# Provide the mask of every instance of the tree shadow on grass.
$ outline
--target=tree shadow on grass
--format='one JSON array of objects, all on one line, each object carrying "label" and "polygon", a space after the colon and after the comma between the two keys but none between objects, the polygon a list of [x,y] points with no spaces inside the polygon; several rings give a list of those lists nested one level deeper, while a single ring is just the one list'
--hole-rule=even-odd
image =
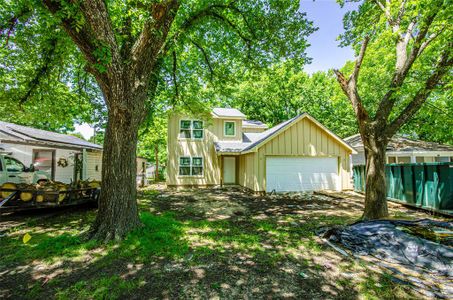
[{"label": "tree shadow on grass", "polygon": [[[23,243],[22,236],[29,228],[17,228],[7,236],[1,238],[1,246],[0,251],[2,259],[0,267],[0,274],[2,274],[2,286],[0,290],[0,298],[11,297],[22,297],[30,292],[33,296],[39,290],[44,291],[53,285],[47,285],[47,281],[54,280],[58,283],[61,278],[65,278],[65,286],[71,283],[79,284],[73,288],[81,287],[86,278],[96,277],[88,285],[94,284],[94,289],[97,284],[102,285],[109,284],[109,281],[95,281],[102,279],[103,275],[110,275],[110,279],[115,283],[118,269],[127,262],[136,264],[148,262],[151,258],[166,259],[172,259],[184,255],[188,250],[188,246],[182,237],[183,235],[182,224],[170,216],[155,216],[144,212],[141,216],[144,226],[131,233],[120,243],[111,243],[104,245],[94,241],[84,241],[80,232],[86,231],[88,227],[83,217],[66,218],[66,225],[55,221],[46,226],[42,224],[36,224],[31,234],[32,238],[27,244]],[[66,232],[68,225],[73,229],[71,233]],[[36,285],[31,291],[29,284]],[[43,290],[38,287],[44,283]]]},{"label": "tree shadow on grass", "polygon": [[[353,278],[333,274],[339,265],[352,264],[330,250],[322,247],[316,240],[315,231],[321,224],[343,224],[351,219],[347,214],[334,217],[314,212],[308,216],[301,213],[294,213],[294,201],[284,202],[280,211],[278,202],[270,202],[260,206],[260,199],[247,204],[245,195],[235,194],[225,201],[236,201],[243,206],[252,205],[245,216],[232,213],[227,219],[216,219],[205,213],[193,218],[184,210],[188,207],[199,207],[206,212],[206,207],[187,206],[183,200],[173,210],[171,204],[165,209],[156,209],[153,213],[141,213],[143,227],[133,232],[122,243],[102,245],[92,241],[84,242],[80,237],[80,232],[86,231],[95,213],[69,215],[33,224],[32,240],[27,244],[22,243],[21,238],[28,227],[19,228],[6,238],[2,238],[0,253],[10,255],[0,266],[1,287],[0,298],[114,299],[119,298],[202,298],[217,297],[231,299],[247,297],[252,298],[341,298],[354,299],[359,297],[359,292],[371,290],[375,294],[380,294],[381,276],[373,271],[357,275],[355,268],[349,273],[365,278],[372,277],[375,283],[359,289]],[[201,195],[186,202],[193,204],[203,200]],[[265,219],[255,218],[270,210]],[[384,285],[385,293],[390,290]]]},{"label": "tree shadow on grass", "polygon": [[[301,266],[295,261],[286,261],[285,255],[278,255],[278,251],[271,251],[262,246],[265,240],[274,239],[273,226],[260,223],[243,223],[239,226],[226,221],[202,221],[182,222],[177,220],[170,214],[158,216],[143,212],[141,216],[144,226],[130,234],[123,242],[116,244],[100,245],[93,241],[83,242],[78,235],[67,233],[55,236],[52,230],[59,230],[68,226],[57,223],[53,223],[44,229],[44,233],[34,232],[31,242],[24,244],[20,239],[23,233],[19,231],[1,244],[6,246],[1,252],[16,249],[15,261],[8,257],[8,263],[0,268],[2,276],[2,287],[0,291],[1,298],[20,298],[99,299],[156,297],[154,298],[201,297],[219,296],[226,298],[234,298],[241,295],[256,296],[297,297],[305,295],[332,295],[341,291],[330,293],[338,288],[331,286],[329,291],[320,293],[317,288],[324,280],[318,275],[311,275],[313,265],[305,260]],[[86,229],[82,221],[74,218],[68,220],[75,228]],[[297,273],[297,268],[314,277],[307,279]],[[294,266],[281,269],[283,261]]]}]

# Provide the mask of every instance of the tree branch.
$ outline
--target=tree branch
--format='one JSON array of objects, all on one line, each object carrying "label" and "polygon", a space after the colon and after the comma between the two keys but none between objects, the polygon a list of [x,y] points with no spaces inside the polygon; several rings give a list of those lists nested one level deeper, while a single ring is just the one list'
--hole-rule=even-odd
[{"label": "tree branch", "polygon": [[356,82],[349,82],[341,71],[335,69],[333,70],[336,75],[338,81],[345,95],[347,96],[351,103],[354,111],[358,119],[360,127],[362,127],[362,123],[369,121],[369,115],[362,103],[359,95],[357,89]]},{"label": "tree branch", "polygon": [[133,64],[133,68],[136,72],[139,80],[143,80],[142,75],[148,73],[148,69],[152,68],[158,57],[162,53],[169,30],[179,8],[179,1],[175,0],[168,0],[153,5],[152,11],[153,19],[146,22],[142,31],[132,47],[130,52],[132,57]]},{"label": "tree branch", "polygon": [[177,73],[177,59],[176,52],[174,51],[172,51],[172,63],[173,61],[172,68],[172,77],[174,85],[175,93],[175,98],[178,98],[179,96],[177,80],[176,71]]},{"label": "tree branch", "polygon": [[49,48],[44,51],[42,57],[43,55],[43,63],[37,70],[35,75],[33,79],[29,82],[27,91],[19,100],[19,105],[23,105],[30,97],[34,91],[41,81],[42,78],[47,74],[50,68],[50,65],[53,59],[53,56],[55,52],[57,44],[57,38],[54,37],[49,40]]},{"label": "tree branch", "polygon": [[[87,70],[96,77],[101,87],[105,86],[108,79],[105,74],[101,73],[96,68],[92,67],[98,63],[95,53],[97,46],[102,42],[106,42],[112,48],[114,40],[111,36],[107,38],[105,35],[114,36],[108,16],[107,9],[105,6],[105,2],[101,0],[85,1],[79,7],[85,20],[85,21],[80,29],[73,25],[80,21],[70,15],[65,18],[60,15],[68,15],[62,12],[63,8],[62,1],[56,0],[43,0],[43,4],[54,16],[60,20],[61,24],[64,29],[80,50],[89,64]],[[102,17],[107,19],[101,19],[92,15],[99,13],[97,10],[101,10]],[[90,38],[94,36],[103,39],[101,40]],[[103,30],[108,30],[111,32],[99,32]],[[103,25],[98,23],[108,23]],[[114,51],[115,49],[109,49]]]},{"label": "tree branch", "polygon": [[210,77],[211,81],[213,80],[214,72],[212,67],[208,56],[206,52],[203,47],[196,42],[194,40],[190,39],[191,43],[201,52],[208,67],[210,71]]},{"label": "tree branch", "polygon": [[396,22],[393,19],[390,12],[390,4],[388,0],[386,3],[386,5],[382,4],[380,0],[373,0],[384,13],[386,17],[388,23],[394,30],[393,26],[394,27]]},{"label": "tree branch", "polygon": [[189,17],[183,22],[180,28],[172,37],[167,40],[171,41],[166,45],[166,51],[185,33],[191,28],[192,28],[201,20],[207,17],[213,18],[231,27],[239,36],[246,44],[250,50],[251,39],[245,36],[237,26],[226,17],[217,12],[216,9],[224,9],[231,10],[241,15],[246,25],[249,28],[251,36],[255,38],[255,34],[252,28],[241,10],[233,5],[232,6],[233,2],[227,5],[215,4],[210,5],[205,8],[200,10]]},{"label": "tree branch", "polygon": [[29,8],[24,6],[22,6],[18,13],[13,15],[5,25],[0,26],[0,33],[1,33],[6,30],[6,36],[5,43],[3,47],[7,47],[8,46],[10,37],[14,30],[14,29],[18,22],[20,18],[30,12]]},{"label": "tree branch", "polygon": [[386,127],[386,133],[389,137],[393,135],[398,131],[400,127],[404,124],[419,110],[430,94],[442,79],[444,75],[450,71],[453,64],[453,60],[451,48],[453,47],[453,43],[449,43],[446,50],[442,54],[436,67],[435,70],[427,80],[424,86],[417,92],[413,98],[396,118]]},{"label": "tree branch", "polygon": [[[407,50],[409,40],[408,35],[411,36],[416,24],[413,20],[408,26],[405,37],[398,40],[396,46],[397,57],[396,62],[395,71],[387,92],[380,102],[376,115],[376,119],[387,120],[396,102],[394,98],[394,94],[403,84],[415,60],[420,56],[422,52],[431,41],[431,39],[425,40],[427,34],[439,10],[436,10],[427,17],[424,26],[420,28],[411,50],[408,55]],[[432,39],[438,36],[436,34]]]},{"label": "tree branch", "polygon": [[360,70],[366,51],[369,41],[369,36],[366,36],[363,41],[362,44],[358,58],[357,58],[353,72],[348,80],[348,85],[352,80],[352,83],[356,84]]}]

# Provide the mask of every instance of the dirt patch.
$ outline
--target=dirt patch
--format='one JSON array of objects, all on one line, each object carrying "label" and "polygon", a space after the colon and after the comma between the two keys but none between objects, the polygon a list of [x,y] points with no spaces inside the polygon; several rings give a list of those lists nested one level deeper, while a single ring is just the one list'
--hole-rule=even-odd
[{"label": "dirt patch", "polygon": [[[154,186],[140,192],[140,206],[146,231],[138,232],[120,245],[100,246],[79,241],[77,237],[87,229],[95,214],[92,210],[74,210],[43,218],[39,215],[10,215],[0,221],[7,234],[0,239],[5,246],[0,251],[4,263],[0,264],[1,298],[15,298],[100,299],[104,298],[161,299],[188,298],[192,299],[219,298],[226,299],[247,298],[340,299],[373,298],[389,299],[422,297],[384,272],[381,268],[346,258],[327,246],[317,237],[316,232],[320,226],[343,225],[359,219],[363,209],[363,197],[352,193],[333,198],[321,194],[260,196],[234,188],[214,189],[195,189],[176,191]],[[390,205],[390,213],[397,218],[427,218],[427,214],[397,205]],[[20,239],[27,231],[33,235],[29,245],[22,245]],[[16,257],[10,254],[16,248]]]}]

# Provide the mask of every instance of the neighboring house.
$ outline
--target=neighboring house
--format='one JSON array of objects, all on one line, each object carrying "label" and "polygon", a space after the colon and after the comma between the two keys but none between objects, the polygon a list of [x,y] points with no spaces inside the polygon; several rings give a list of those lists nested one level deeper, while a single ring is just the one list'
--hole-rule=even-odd
[{"label": "neighboring house", "polygon": [[46,172],[52,180],[68,183],[77,179],[101,179],[102,155],[102,146],[85,141],[76,137],[33,128],[0,121],[0,147],[11,157],[16,159],[27,167],[33,164],[35,169]]},{"label": "neighboring house", "polygon": [[148,184],[148,179],[146,174],[147,172],[147,165],[148,163],[146,158],[137,156],[137,171],[136,182],[138,186],[147,186]]},{"label": "neighboring house", "polygon": [[[102,170],[102,146],[88,142],[82,139],[76,137],[14,124],[0,121],[0,148],[2,152],[15,159],[27,167],[33,164],[35,169],[46,172],[52,180],[68,183],[81,179],[84,180],[101,180]],[[147,163],[145,158],[137,157],[137,184],[147,184],[146,176],[144,182],[141,181],[141,174],[145,171]]]},{"label": "neighboring house", "polygon": [[236,109],[226,108],[214,108],[211,118],[203,120],[176,113],[170,116],[168,130],[167,186],[201,186],[235,184],[243,186],[257,192],[323,190],[340,190],[352,188],[350,180],[350,167],[349,156],[356,151],[340,138],[330,131],[308,114],[304,113],[269,129],[262,122],[246,120],[246,116]]},{"label": "neighboring house", "polygon": [[[439,144],[432,142],[428,142],[410,139],[396,134],[390,141],[387,147],[386,154],[387,163],[418,163],[441,162],[453,162],[453,146]],[[359,133],[344,139],[344,140],[358,152],[352,155],[352,165],[364,165],[365,163],[364,147]]]}]

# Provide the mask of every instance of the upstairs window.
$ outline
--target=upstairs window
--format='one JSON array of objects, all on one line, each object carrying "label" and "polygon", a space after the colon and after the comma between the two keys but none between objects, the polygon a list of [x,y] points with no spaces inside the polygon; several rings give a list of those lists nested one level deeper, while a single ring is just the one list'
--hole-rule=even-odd
[{"label": "upstairs window", "polygon": [[226,121],[224,124],[224,135],[227,136],[234,136],[236,135],[235,128],[235,122],[231,121]]},{"label": "upstairs window", "polygon": [[184,157],[180,157],[179,170],[179,175],[182,176],[202,176],[203,174],[203,158],[201,157],[191,157],[188,156]]},{"label": "upstairs window", "polygon": [[195,120],[181,120],[180,123],[180,138],[187,139],[203,139],[204,133],[203,121]]}]

